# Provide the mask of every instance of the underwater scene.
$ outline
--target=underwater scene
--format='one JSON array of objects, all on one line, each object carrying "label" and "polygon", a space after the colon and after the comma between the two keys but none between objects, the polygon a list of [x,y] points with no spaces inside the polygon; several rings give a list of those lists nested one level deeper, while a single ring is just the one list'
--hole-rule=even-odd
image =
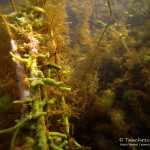
[{"label": "underwater scene", "polygon": [[145,150],[150,149],[150,0],[0,0],[0,150]]}]

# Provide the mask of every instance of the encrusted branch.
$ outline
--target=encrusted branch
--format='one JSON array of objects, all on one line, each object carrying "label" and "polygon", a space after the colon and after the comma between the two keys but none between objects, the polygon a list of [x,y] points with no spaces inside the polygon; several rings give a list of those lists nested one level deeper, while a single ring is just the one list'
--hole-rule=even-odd
[{"label": "encrusted branch", "polygon": [[17,100],[12,103],[16,104],[27,104],[32,102],[32,99],[26,99],[24,100]]},{"label": "encrusted branch", "polygon": [[15,55],[11,52],[10,53],[14,59],[22,63],[27,64],[28,63],[28,59],[25,59]]},{"label": "encrusted branch", "polygon": [[12,132],[24,125],[26,122],[32,119],[32,117],[33,116],[29,115],[25,118],[19,123],[13,127],[3,130],[0,131],[0,135],[1,134]]},{"label": "encrusted branch", "polygon": [[[55,40],[56,45],[54,52],[55,52],[54,56],[50,56],[52,50],[48,51],[48,53],[42,52],[42,40],[48,39],[48,33],[47,35],[40,33],[38,29],[43,26],[44,26],[43,21],[48,22],[43,19],[49,19],[47,11],[44,7],[46,4],[46,0],[42,1],[43,0],[28,1],[23,4],[23,9],[21,8],[17,11],[15,8],[14,1],[10,0],[12,5],[13,11],[16,11],[14,15],[10,15],[9,20],[10,18],[9,25],[4,16],[0,14],[1,18],[10,37],[11,52],[10,53],[16,65],[16,73],[18,78],[18,82],[20,93],[20,100],[16,100],[12,103],[22,104],[24,108],[22,112],[22,116],[21,121],[18,121],[16,125],[13,127],[0,131],[0,134],[14,132],[14,134],[11,143],[11,150],[15,150],[15,144],[18,133],[24,129],[28,129],[29,133],[24,139],[27,144],[30,140],[29,149],[47,150],[50,149],[55,150],[59,150],[68,149],[72,143],[75,147],[80,148],[80,146],[74,139],[70,137],[70,131],[69,114],[66,110],[67,106],[66,101],[64,96],[67,92],[71,92],[71,88],[64,86],[62,81],[60,80],[60,76],[58,72],[62,69],[62,66],[58,65],[56,55],[56,49],[57,45]],[[49,131],[48,125],[45,123],[49,122],[49,116],[52,116],[54,114],[58,115],[62,117],[61,122],[64,130],[57,129],[54,131]],[[51,31],[49,39],[51,40],[53,35],[53,41],[54,43],[55,30]],[[14,35],[12,36],[11,30],[14,31]],[[34,134],[29,134],[33,131],[34,129]],[[30,135],[34,135],[31,139]],[[53,8],[55,4],[53,1]],[[46,18],[42,17],[46,15]],[[43,68],[47,68],[44,70]]]},{"label": "encrusted branch", "polygon": [[29,115],[21,121],[16,125],[15,126],[4,130],[0,130],[0,134],[2,134],[12,132],[19,128],[24,126],[24,124],[30,120],[35,119],[37,119],[41,117],[42,116],[46,115],[46,112],[40,112],[34,115]]},{"label": "encrusted branch", "polygon": [[67,138],[67,136],[68,135],[57,132],[49,132],[49,135],[52,136],[57,136],[63,138]]},{"label": "encrusted branch", "polygon": [[16,150],[14,149],[15,147],[15,142],[18,134],[20,130],[20,127],[18,127],[15,131],[13,136],[11,142],[10,150]]}]

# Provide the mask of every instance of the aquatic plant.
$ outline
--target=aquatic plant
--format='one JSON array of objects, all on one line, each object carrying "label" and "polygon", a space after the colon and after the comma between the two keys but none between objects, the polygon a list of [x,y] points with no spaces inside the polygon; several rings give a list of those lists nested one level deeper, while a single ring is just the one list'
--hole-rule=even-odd
[{"label": "aquatic plant", "polygon": [[[146,121],[149,113],[148,107],[149,105],[149,79],[149,56],[148,52],[149,30],[147,29],[149,20],[141,14],[134,12],[130,9],[136,1],[122,1],[121,5],[119,0],[115,0],[110,2],[112,3],[113,18],[106,35],[101,42],[101,44],[98,49],[99,53],[95,56],[93,50],[88,50],[88,54],[83,54],[82,56],[78,53],[79,58],[76,61],[74,74],[72,84],[80,89],[78,93],[81,108],[82,112],[82,119],[76,122],[75,131],[76,137],[86,145],[90,145],[94,149],[109,149],[110,147],[115,150],[118,146],[119,148],[117,139],[121,136],[125,137],[130,136],[136,137],[141,136],[145,137],[149,135],[149,121]],[[92,36],[94,41],[98,41],[98,36],[96,35],[102,34],[102,27],[106,27],[106,21],[108,17],[105,8],[109,6],[104,7],[105,1],[93,1],[89,4],[94,3],[98,4],[94,8],[100,8],[98,13],[94,11],[95,15],[97,15],[94,23],[90,20],[90,24],[93,28],[89,30],[95,29],[94,36]],[[113,101],[108,95],[102,96],[103,93],[111,91],[114,94]],[[75,48],[82,49],[82,45]],[[77,7],[74,11],[74,14],[77,13]],[[97,70],[96,64],[98,64],[98,68]],[[86,70],[85,77],[84,74],[85,69]],[[76,134],[80,131],[80,135]],[[80,83],[76,81],[81,81]],[[95,77],[92,75],[95,74]]]},{"label": "aquatic plant", "polygon": [[[60,54],[65,46],[65,42],[62,33],[66,32],[63,20],[65,20],[65,16],[62,12],[64,11],[63,4],[60,0],[58,3],[51,1],[51,3],[46,3],[46,1],[36,0],[31,0],[23,3],[21,7],[12,14],[6,16],[0,15],[3,21],[6,29],[10,37],[11,50],[10,54],[13,60],[16,65],[16,73],[18,77],[18,84],[20,92],[20,100],[16,100],[13,102],[22,105],[22,115],[21,120],[18,120],[16,125],[10,128],[0,131],[0,134],[14,132],[11,143],[11,150],[20,148],[23,149],[36,149],[41,150],[54,149],[52,150],[73,149],[74,146],[78,149],[82,149],[81,145],[76,142],[74,138],[70,134],[70,126],[69,119],[72,114],[72,110],[66,102],[67,100],[67,93],[72,91],[70,87],[66,87],[64,83],[61,81],[63,78],[60,71],[62,68],[59,64],[59,59],[63,57]],[[16,140],[19,140],[20,146],[17,145]]]},{"label": "aquatic plant", "polygon": [[[69,22],[65,22],[66,15],[62,6],[63,0],[29,0],[22,3],[22,6],[10,15],[0,15],[3,25],[7,31],[11,39],[11,48],[10,57],[12,57],[16,68],[16,73],[18,77],[18,86],[20,90],[20,100],[16,99],[13,104],[22,105],[22,116],[20,120],[16,120],[17,125],[6,131],[11,131],[15,132],[11,144],[11,148],[15,147],[15,150],[24,149],[24,150],[41,149],[41,144],[46,145],[50,149],[81,149],[80,145],[74,141],[73,134],[84,145],[90,146],[94,149],[118,149],[118,139],[121,137],[148,137],[150,129],[149,105],[150,81],[150,67],[149,48],[150,44],[149,19],[149,0],[138,1],[132,0],[115,0],[111,1],[112,7],[112,12],[111,16],[106,1],[98,0],[83,0],[81,1],[71,0],[66,1],[69,18]],[[70,57],[65,53],[68,49],[66,45],[69,41],[68,34],[68,24],[70,27]],[[79,117],[75,114],[74,110],[81,113]],[[71,117],[74,116],[81,119],[77,120]],[[0,87],[7,86],[3,82]],[[112,20],[106,23],[110,16]],[[97,43],[97,51],[94,50]]]}]

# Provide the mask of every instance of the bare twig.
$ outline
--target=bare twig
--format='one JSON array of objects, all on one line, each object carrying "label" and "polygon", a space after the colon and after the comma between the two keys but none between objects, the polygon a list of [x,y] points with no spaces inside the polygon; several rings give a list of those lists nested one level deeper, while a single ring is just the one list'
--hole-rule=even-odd
[{"label": "bare twig", "polygon": [[107,0],[108,5],[110,13],[109,19],[107,24],[101,36],[100,37],[96,47],[96,51],[97,50],[100,44],[103,37],[105,33],[108,28],[112,18],[112,12],[110,2],[111,1]]},{"label": "bare twig", "polygon": [[[95,50],[96,51],[95,54],[98,54],[96,53],[98,49],[98,48],[105,33],[109,27],[112,17],[112,12],[110,2],[111,1],[107,0],[108,5],[110,14],[109,19],[105,28],[101,36],[100,37]],[[99,67],[99,63],[97,63],[96,72],[94,77],[93,80],[88,87],[93,86],[95,80],[97,76]],[[98,62],[99,62],[99,61],[98,60]]]},{"label": "bare twig", "polygon": [[7,22],[6,18],[1,14],[0,13],[0,18],[1,18],[4,24],[6,30],[9,36],[12,37],[12,34]]},{"label": "bare twig", "polygon": [[15,4],[14,5],[14,0],[10,0],[10,2],[12,6],[12,10],[15,11],[16,11]]},{"label": "bare twig", "polygon": [[[110,2],[111,1],[107,0],[110,14],[108,22],[102,34],[99,39],[99,40],[95,49],[94,58],[96,57],[98,48],[104,35],[110,24],[112,17],[112,12]],[[86,69],[81,82],[83,82],[85,78],[89,68],[91,68],[91,64],[93,63],[89,63],[88,67],[86,68],[88,69]],[[96,70],[98,71],[98,64],[99,65],[98,63],[96,68],[97,68]],[[94,78],[95,80],[95,77]],[[94,82],[94,81],[93,80],[93,82]]]}]

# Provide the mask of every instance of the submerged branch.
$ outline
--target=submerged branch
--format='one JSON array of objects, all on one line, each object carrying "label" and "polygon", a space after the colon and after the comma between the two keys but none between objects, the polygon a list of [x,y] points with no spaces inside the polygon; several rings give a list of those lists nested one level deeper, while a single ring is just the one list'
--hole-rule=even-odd
[{"label": "submerged branch", "polygon": [[0,131],[0,135],[1,134],[12,132],[16,130],[16,129],[21,127],[24,123],[32,119],[32,116],[30,115],[28,116],[19,123],[13,127],[3,130]]},{"label": "submerged branch", "polygon": [[11,141],[11,143],[10,150],[15,150],[14,147],[15,149],[15,144],[17,136],[19,132],[20,128],[16,129],[16,130]]},{"label": "submerged branch", "polygon": [[32,116],[33,115],[29,115],[19,123],[13,127],[6,129],[0,131],[0,135],[1,134],[12,132],[23,126],[26,122],[33,119],[37,119],[41,117],[42,116],[46,115],[46,112],[40,112],[36,114]]},{"label": "submerged branch", "polygon": [[97,50],[99,46],[104,35],[110,24],[112,17],[112,12],[110,2],[111,1],[107,0],[108,5],[110,14],[109,19],[105,28],[101,36],[100,37],[96,47],[96,51]]},{"label": "submerged branch", "polygon": [[12,35],[12,34],[7,22],[6,18],[1,14],[0,13],[0,18],[1,18],[3,22],[7,32],[11,39]]},{"label": "submerged branch", "polygon": [[[96,57],[98,48],[104,35],[110,24],[112,17],[112,12],[110,2],[111,1],[107,0],[109,8],[110,15],[109,18],[108,22],[102,34],[99,39],[99,40],[95,49],[94,58]],[[90,64],[89,64],[83,75],[81,82],[82,84],[85,78],[89,68],[90,68],[92,63]],[[99,65],[99,64],[98,63],[98,65]],[[97,67],[98,69],[98,66]],[[95,77],[94,78],[95,80]],[[94,80],[93,81],[94,83]]]},{"label": "submerged branch", "polygon": [[16,11],[15,4],[14,5],[14,0],[10,0],[10,2],[12,6],[12,10],[15,11]]}]

